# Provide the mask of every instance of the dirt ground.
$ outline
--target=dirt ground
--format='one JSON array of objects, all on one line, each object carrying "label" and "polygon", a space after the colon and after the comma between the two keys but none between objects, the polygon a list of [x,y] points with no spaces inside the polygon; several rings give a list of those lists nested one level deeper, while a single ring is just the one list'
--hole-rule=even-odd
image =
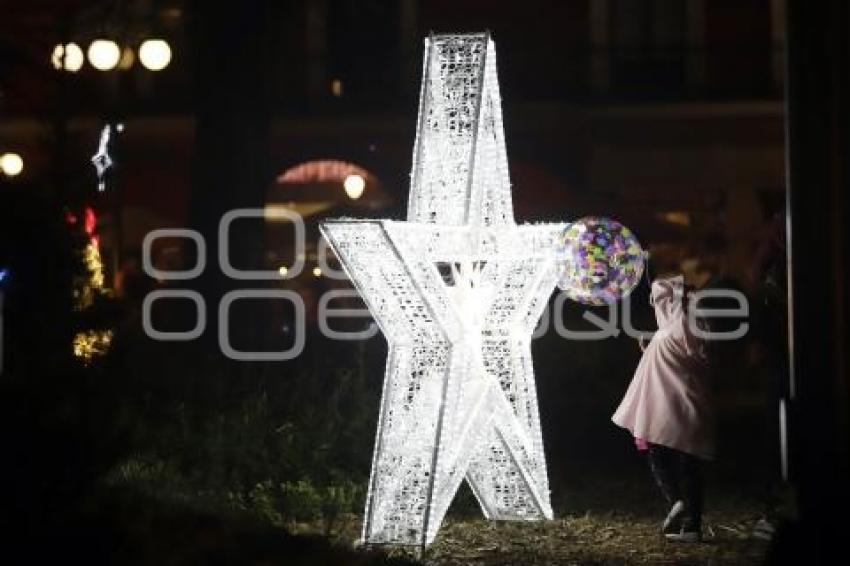
[{"label": "dirt ground", "polygon": [[658,532],[658,523],[625,515],[566,517],[549,522],[531,523],[492,523],[481,520],[447,521],[436,541],[423,558],[425,563],[437,565],[556,564],[758,564],[764,561],[767,542],[752,535],[757,518],[734,513],[712,513],[706,519],[706,541],[698,544],[674,544],[663,539]]},{"label": "dirt ground", "polygon": [[[760,564],[764,562],[770,541],[756,527],[762,517],[757,504],[739,501],[719,503],[704,516],[704,542],[693,544],[667,542],[659,533],[660,518],[645,512],[589,512],[579,515],[564,515],[552,521],[532,522],[489,522],[482,518],[450,517],[444,522],[435,541],[419,559],[426,565],[513,565],[626,564],[729,565]],[[359,517],[352,516],[343,522],[337,536],[345,543],[356,545],[360,526]],[[390,555],[416,557],[408,551],[385,549]]]}]

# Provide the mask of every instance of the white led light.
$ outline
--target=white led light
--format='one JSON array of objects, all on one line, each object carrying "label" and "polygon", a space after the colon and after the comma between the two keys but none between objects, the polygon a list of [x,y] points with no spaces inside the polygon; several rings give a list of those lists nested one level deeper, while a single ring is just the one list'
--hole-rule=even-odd
[{"label": "white led light", "polygon": [[426,41],[423,87],[414,153],[407,221],[377,220],[338,220],[325,222],[320,228],[389,341],[389,353],[363,529],[364,543],[430,545],[462,480],[466,478],[488,519],[536,520],[552,517],[530,349],[531,335],[556,283],[555,246],[565,224],[516,225],[513,215],[494,48],[488,34],[436,35]]}]

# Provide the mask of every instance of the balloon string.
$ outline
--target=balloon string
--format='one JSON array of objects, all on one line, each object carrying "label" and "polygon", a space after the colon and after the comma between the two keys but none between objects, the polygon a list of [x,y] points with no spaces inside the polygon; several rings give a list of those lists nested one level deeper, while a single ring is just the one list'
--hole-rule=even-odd
[{"label": "balloon string", "polygon": [[649,263],[650,255],[647,251],[644,254],[644,261],[645,265],[644,274],[646,278],[648,286],[649,286],[651,290],[651,287],[652,282],[650,274],[650,261]]}]

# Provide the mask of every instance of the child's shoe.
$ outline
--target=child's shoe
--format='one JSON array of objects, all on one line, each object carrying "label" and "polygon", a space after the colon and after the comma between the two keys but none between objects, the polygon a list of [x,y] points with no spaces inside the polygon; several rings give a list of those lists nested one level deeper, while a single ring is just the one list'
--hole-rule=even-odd
[{"label": "child's shoe", "polygon": [[674,533],[680,529],[682,519],[685,509],[684,501],[678,499],[672,506],[662,524],[661,531],[662,534]]},{"label": "child's shoe", "polygon": [[665,533],[665,538],[669,541],[673,542],[692,543],[696,543],[701,541],[701,528],[699,524],[686,518],[677,532]]}]

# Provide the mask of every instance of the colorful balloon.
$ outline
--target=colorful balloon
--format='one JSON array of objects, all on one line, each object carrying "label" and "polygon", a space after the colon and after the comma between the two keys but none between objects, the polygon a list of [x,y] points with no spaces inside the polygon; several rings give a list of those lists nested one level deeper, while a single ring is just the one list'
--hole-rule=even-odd
[{"label": "colorful balloon", "polygon": [[570,224],[563,232],[558,249],[559,287],[572,299],[580,303],[597,306],[612,302],[627,296],[639,282],[644,270],[645,254],[634,234],[626,227],[615,220],[602,217],[584,217]]}]

